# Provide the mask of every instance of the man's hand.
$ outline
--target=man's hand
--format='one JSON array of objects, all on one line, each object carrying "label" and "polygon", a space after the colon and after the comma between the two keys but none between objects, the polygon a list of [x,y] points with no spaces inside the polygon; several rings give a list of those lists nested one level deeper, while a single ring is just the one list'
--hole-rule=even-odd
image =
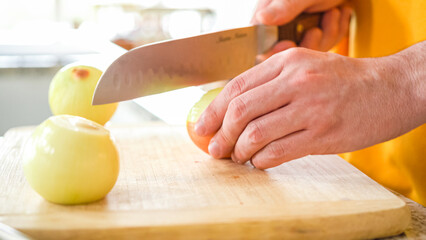
[{"label": "man's hand", "polygon": [[[274,55],[264,62],[241,74],[226,85],[224,89],[209,106],[202,115],[196,125],[195,130],[198,135],[206,135],[216,133],[209,146],[210,154],[216,158],[221,158],[231,153],[234,161],[242,164],[250,159],[256,168],[264,169],[276,166],[284,162],[310,154],[330,154],[357,150],[398,136],[424,123],[426,115],[425,98],[412,85],[415,81],[410,80],[412,75],[424,80],[425,72],[420,66],[421,73],[407,76],[407,70],[414,67],[406,65],[415,58],[415,52],[425,48],[425,41],[420,49],[413,49],[405,55],[371,59],[356,59],[330,53],[324,53],[303,48],[293,48]],[[419,87],[424,91],[424,81],[417,80]],[[422,66],[424,57],[417,62]]]},{"label": "man's hand", "polygon": [[[300,44],[300,47],[304,47],[316,50],[327,51],[340,42],[343,37],[347,35],[349,27],[349,23],[352,11],[350,7],[341,5],[339,8],[338,5],[342,4],[343,0],[309,0],[305,1],[295,0],[260,0],[252,20],[252,24],[281,25],[289,22],[303,12],[320,12],[325,11],[321,24],[321,28],[315,28],[308,30]],[[274,54],[292,47],[296,47],[295,43],[291,41],[281,41],[274,46],[269,52],[263,55],[259,56],[259,60],[262,61]]]}]

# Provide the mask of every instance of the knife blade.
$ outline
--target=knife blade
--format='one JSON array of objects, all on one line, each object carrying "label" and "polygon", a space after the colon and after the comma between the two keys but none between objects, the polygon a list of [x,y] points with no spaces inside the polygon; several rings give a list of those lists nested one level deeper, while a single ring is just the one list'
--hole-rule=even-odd
[{"label": "knife blade", "polygon": [[269,50],[279,40],[292,40],[299,44],[305,31],[314,27],[319,27],[322,13],[304,13],[289,23],[281,26],[256,25],[203,34],[186,38],[164,41],[146,45],[130,50],[116,59],[106,70],[102,75],[96,87],[91,105],[97,105],[123,101],[186,87],[200,85],[216,81],[231,79],[255,65],[256,56]]}]

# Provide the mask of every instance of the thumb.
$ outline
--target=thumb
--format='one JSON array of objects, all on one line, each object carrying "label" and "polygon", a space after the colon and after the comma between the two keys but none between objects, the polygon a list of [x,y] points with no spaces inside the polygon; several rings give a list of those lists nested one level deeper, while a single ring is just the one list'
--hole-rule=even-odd
[{"label": "thumb", "polygon": [[301,13],[307,8],[309,7],[310,1],[292,0],[272,0],[271,2],[256,14],[256,18],[263,24],[268,25],[281,25],[289,22]]}]

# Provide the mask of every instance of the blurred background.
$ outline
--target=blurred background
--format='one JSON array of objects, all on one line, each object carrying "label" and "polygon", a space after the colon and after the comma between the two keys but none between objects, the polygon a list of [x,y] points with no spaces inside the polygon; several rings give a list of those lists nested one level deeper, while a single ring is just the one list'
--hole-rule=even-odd
[{"label": "blurred background", "polygon": [[[0,0],[0,137],[10,128],[25,125],[38,125],[51,115],[48,103],[48,90],[50,81],[58,70],[66,64],[78,61],[94,64],[104,69],[109,63],[127,49],[161,40],[185,37],[206,32],[248,25],[257,2],[256,0],[136,0],[36,0],[16,0],[12,1]],[[171,124],[184,124],[188,110],[203,93],[202,88],[196,87],[148,97],[121,103],[111,122],[124,123],[135,123],[152,120],[161,120]]]}]

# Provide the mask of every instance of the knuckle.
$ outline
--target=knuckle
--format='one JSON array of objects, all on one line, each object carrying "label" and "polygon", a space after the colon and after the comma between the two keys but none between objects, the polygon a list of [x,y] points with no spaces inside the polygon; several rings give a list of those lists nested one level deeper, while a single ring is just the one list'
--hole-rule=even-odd
[{"label": "knuckle", "polygon": [[211,105],[206,108],[198,118],[196,121],[201,121],[206,129],[206,133],[212,134],[218,131],[224,120],[224,114],[223,112],[221,116],[220,110],[215,106]]},{"label": "knuckle", "polygon": [[293,47],[283,51],[284,56],[283,64],[289,64],[289,63],[293,64],[302,61],[307,58],[313,58],[309,55],[312,55],[312,50],[304,47]]},{"label": "knuckle", "polygon": [[234,157],[236,158],[237,162],[241,162],[245,160],[248,160],[250,156],[249,157],[249,153],[245,150],[247,149],[243,147],[243,148],[237,145],[236,145],[234,149]]},{"label": "knuckle", "polygon": [[252,122],[248,124],[247,129],[248,142],[253,145],[256,145],[264,142],[265,138],[264,130],[262,128],[258,122]]},{"label": "knuckle", "polygon": [[215,107],[211,104],[202,112],[204,113],[199,117],[204,119],[202,119],[208,126],[210,123],[214,123],[218,121],[219,117],[219,116]]},{"label": "knuckle", "polygon": [[237,77],[232,80],[230,84],[230,91],[229,95],[232,99],[233,98],[243,93],[246,86],[246,72],[244,72]]},{"label": "knuckle", "polygon": [[291,48],[285,51],[288,58],[291,59],[298,59],[303,56],[305,49],[303,48]]},{"label": "knuckle", "polygon": [[218,141],[226,145],[227,146],[233,145],[232,136],[231,138],[231,134],[227,129],[223,129],[223,127],[221,132],[220,130],[220,133],[216,139]]},{"label": "knuckle", "polygon": [[246,115],[247,113],[247,107],[244,101],[239,98],[234,98],[230,103],[229,105],[230,119],[233,123],[241,123]]},{"label": "knuckle", "polygon": [[274,65],[278,64],[281,68],[284,68],[286,61],[288,62],[288,57],[286,52],[294,48],[290,48],[283,51],[279,52],[275,54],[274,54],[267,59],[265,60],[274,64]]},{"label": "knuckle", "polygon": [[207,118],[202,119],[207,122],[211,122],[212,124],[218,122],[220,122],[219,118],[220,120],[219,114],[217,110],[218,109],[212,106],[211,106],[206,109],[206,113],[208,110],[209,117]]},{"label": "knuckle", "polygon": [[284,147],[280,144],[276,143],[270,143],[268,147],[266,152],[266,156],[269,160],[273,160],[275,161],[281,159],[285,157],[285,151]]}]

